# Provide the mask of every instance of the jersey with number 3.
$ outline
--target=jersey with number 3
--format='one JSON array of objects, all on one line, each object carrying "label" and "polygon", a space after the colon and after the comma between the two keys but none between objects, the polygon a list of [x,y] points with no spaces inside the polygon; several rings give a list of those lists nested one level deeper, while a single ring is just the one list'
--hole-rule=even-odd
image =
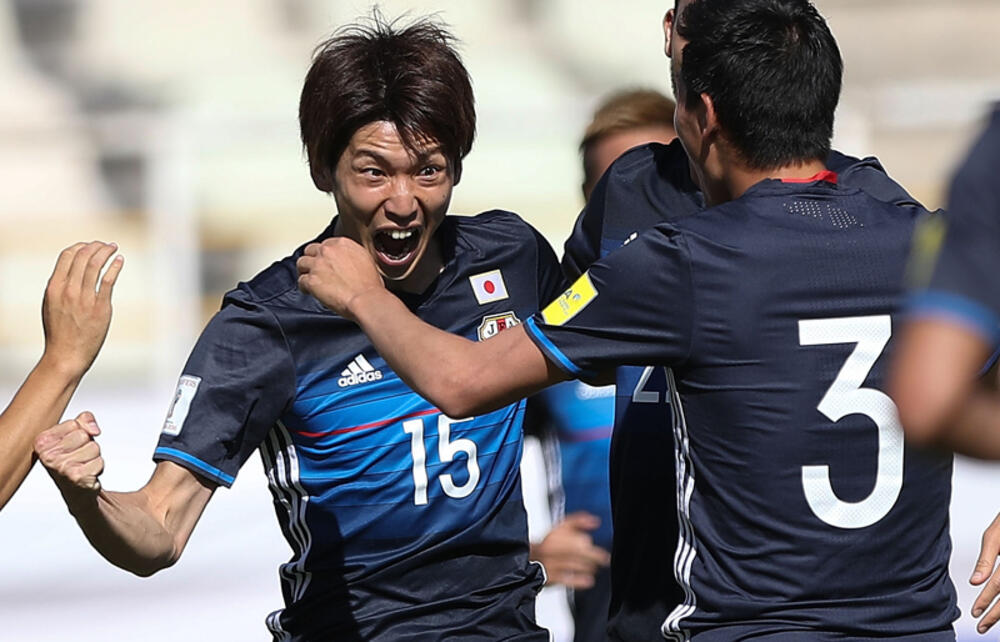
[{"label": "jersey with number 3", "polygon": [[830,640],[852,637],[896,637],[925,640],[954,639],[951,624],[958,614],[948,570],[951,459],[906,448],[893,402],[882,390],[915,211],[888,205],[826,179],[794,184],[768,180],[751,187],[741,199],[655,227],[591,267],[562,297],[526,322],[528,333],[551,361],[573,375],[584,377],[617,365],[666,365],[676,447],[659,457],[676,463],[680,535],[673,566],[685,596],[662,625],[667,639],[730,640],[754,638]]},{"label": "jersey with number 3", "polygon": [[[303,248],[227,294],[222,310],[209,323],[186,364],[179,391],[154,459],[172,461],[218,484],[229,486],[246,458],[259,446],[281,527],[295,554],[279,571],[286,607],[266,618],[275,640],[548,640],[547,633],[534,623],[534,596],[542,581],[541,569],[528,561],[527,533],[518,472],[524,401],[474,418],[450,418],[405,386],[358,327],[298,291],[295,262]],[[483,340],[518,323],[558,294],[563,281],[555,256],[544,240],[522,220],[506,212],[492,212],[473,217],[447,217],[437,232],[446,267],[424,294],[403,297],[409,308],[428,323],[474,340]]]}]

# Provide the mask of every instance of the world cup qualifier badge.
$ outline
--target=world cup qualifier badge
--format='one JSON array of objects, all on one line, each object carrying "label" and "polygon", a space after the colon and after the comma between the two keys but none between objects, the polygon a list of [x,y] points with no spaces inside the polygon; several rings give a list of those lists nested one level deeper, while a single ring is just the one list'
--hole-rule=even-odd
[{"label": "world cup qualifier badge", "polygon": [[480,341],[486,340],[504,330],[511,327],[518,325],[520,321],[513,312],[510,311],[495,315],[489,315],[484,317],[478,329],[478,336]]}]

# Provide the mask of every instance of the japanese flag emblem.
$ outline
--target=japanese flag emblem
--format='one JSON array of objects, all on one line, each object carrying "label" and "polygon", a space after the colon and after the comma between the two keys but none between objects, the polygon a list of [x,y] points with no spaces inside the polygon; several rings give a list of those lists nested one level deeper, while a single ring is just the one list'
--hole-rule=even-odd
[{"label": "japanese flag emblem", "polygon": [[484,305],[492,302],[499,301],[509,298],[508,292],[502,275],[499,269],[468,277],[477,300],[480,305]]}]

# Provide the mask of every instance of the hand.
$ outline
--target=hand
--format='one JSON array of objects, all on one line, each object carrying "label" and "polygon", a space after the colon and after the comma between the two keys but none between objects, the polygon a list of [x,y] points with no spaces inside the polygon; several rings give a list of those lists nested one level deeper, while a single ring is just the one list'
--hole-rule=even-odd
[{"label": "hand", "polygon": [[610,564],[610,554],[603,549],[594,545],[590,532],[600,527],[600,518],[585,512],[576,512],[567,516],[550,531],[540,543],[532,547],[531,556],[541,562],[546,570],[548,584],[563,584],[572,589],[586,589],[594,586],[594,577],[598,569]]},{"label": "hand", "polygon": [[981,634],[986,633],[1000,618],[1000,601],[989,608],[1000,591],[1000,568],[994,570],[1000,547],[1000,515],[998,515],[983,534],[980,552],[970,583],[974,585],[980,585],[986,583],[973,605],[972,612],[973,617],[979,617],[985,612],[977,627],[977,631]]},{"label": "hand", "polygon": [[44,431],[35,439],[34,450],[40,460],[64,495],[68,493],[96,494],[101,488],[99,477],[105,467],[99,446],[93,438],[101,433],[94,417],[90,412],[83,412],[74,419],[66,421]]},{"label": "hand", "polygon": [[105,340],[111,320],[111,294],[124,260],[122,256],[115,257],[97,286],[101,270],[117,249],[117,245],[96,242],[78,243],[62,251],[47,285],[42,306],[42,316],[45,339],[45,358],[75,377],[81,377],[89,369]]},{"label": "hand", "polygon": [[349,309],[352,300],[360,294],[375,289],[384,289],[384,283],[367,251],[357,243],[345,237],[334,237],[319,243],[312,243],[305,248],[303,256],[297,260],[298,286],[302,292],[312,295],[325,306],[345,318],[352,319]]}]

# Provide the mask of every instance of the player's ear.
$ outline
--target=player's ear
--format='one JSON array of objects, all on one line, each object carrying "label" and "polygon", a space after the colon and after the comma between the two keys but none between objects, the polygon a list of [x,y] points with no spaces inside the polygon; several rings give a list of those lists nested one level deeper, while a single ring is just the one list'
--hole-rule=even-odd
[{"label": "player's ear", "polygon": [[666,13],[663,20],[664,42],[664,52],[667,57],[671,57],[671,47],[670,49],[672,34],[672,30],[675,17],[675,9],[671,8]]},{"label": "player's ear", "polygon": [[698,118],[698,123],[702,130],[703,137],[708,137],[716,133],[719,129],[719,125],[716,112],[714,106],[714,102],[709,94],[700,92],[697,106]]}]

